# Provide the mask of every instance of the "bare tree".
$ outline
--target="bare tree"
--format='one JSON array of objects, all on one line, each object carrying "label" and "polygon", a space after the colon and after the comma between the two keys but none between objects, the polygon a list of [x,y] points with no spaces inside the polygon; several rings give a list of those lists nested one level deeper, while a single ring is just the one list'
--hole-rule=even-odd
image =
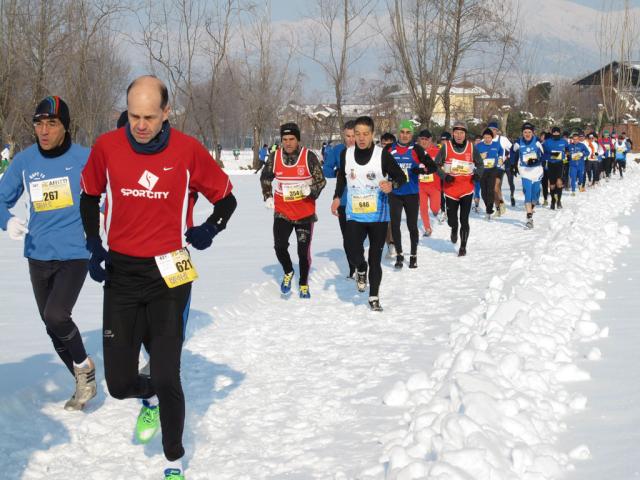
[{"label": "bare tree", "polygon": [[302,55],[312,60],[322,68],[334,91],[338,120],[341,130],[344,124],[342,110],[348,79],[348,75],[354,63],[361,59],[366,51],[366,43],[377,33],[372,29],[367,30],[368,21],[376,6],[376,0],[315,0],[312,9],[312,13],[308,18],[311,28],[304,31],[304,36],[310,40],[298,50]]},{"label": "bare tree", "polygon": [[204,29],[207,2],[203,0],[149,0],[145,8],[137,15],[142,32],[141,38],[131,37],[133,43],[143,48],[148,56],[152,71],[158,72],[160,77],[167,80],[174,108],[173,117],[177,122],[180,129],[184,130],[194,104],[193,89],[195,81],[195,62],[198,49]]},{"label": "bare tree", "polygon": [[[596,35],[602,67],[600,73],[600,86],[603,106],[607,117],[615,123],[620,122],[622,116],[628,109],[628,99],[627,94],[630,89],[638,89],[639,85],[634,85],[632,80],[633,72],[628,66],[638,46],[637,40],[639,31],[637,14],[631,9],[629,0],[624,0],[624,11],[619,14],[613,14],[614,9],[619,3],[612,0],[603,0],[603,9],[606,13],[600,16],[601,20],[600,28]],[[605,68],[607,64],[611,64],[610,68]]]},{"label": "bare tree", "polygon": [[392,29],[388,44],[396,59],[403,82],[408,89],[414,111],[422,125],[431,126],[433,113],[438,99],[438,89],[443,79],[445,55],[448,45],[445,29],[447,25],[445,17],[446,0],[393,0],[387,4]]},{"label": "bare tree", "polygon": [[442,94],[443,105],[445,112],[445,127],[450,124],[451,116],[451,97],[450,93],[458,74],[461,64],[471,52],[480,52],[482,48],[492,44],[496,39],[495,35],[496,29],[501,27],[503,20],[494,13],[496,9],[500,8],[501,0],[454,0],[447,3],[444,17],[446,21],[445,33],[449,47],[444,63],[446,72],[444,79],[444,86]]},{"label": "bare tree", "polygon": [[75,92],[68,100],[73,111],[75,139],[91,145],[99,133],[114,127],[113,111],[124,88],[129,67],[121,60],[115,39],[113,22],[120,19],[119,14],[125,10],[119,1],[109,0],[90,1],[84,0],[76,0],[68,5],[66,12],[66,21],[70,35],[65,49],[74,61],[70,63],[62,78],[64,82],[64,91]]},{"label": "bare tree", "polygon": [[31,117],[35,103],[47,95],[58,95],[66,100],[72,111],[72,134],[78,134],[78,141],[90,143],[100,133],[109,128],[117,94],[121,89],[120,85],[127,72],[127,65],[119,53],[111,25],[112,16],[123,9],[118,0],[0,0],[0,53],[2,60],[0,71],[0,126],[3,137],[23,146],[33,141]]},{"label": "bare tree", "polygon": [[297,88],[301,76],[299,71],[294,73],[290,69],[296,45],[293,38],[274,38],[271,21],[264,21],[271,18],[271,2],[267,0],[263,5],[251,7],[248,12],[248,22],[243,25],[241,38],[242,48],[241,56],[235,64],[242,87],[241,97],[247,117],[247,122],[252,129],[253,145],[253,166],[257,168],[260,145],[267,127],[276,123],[279,106],[286,104]]}]

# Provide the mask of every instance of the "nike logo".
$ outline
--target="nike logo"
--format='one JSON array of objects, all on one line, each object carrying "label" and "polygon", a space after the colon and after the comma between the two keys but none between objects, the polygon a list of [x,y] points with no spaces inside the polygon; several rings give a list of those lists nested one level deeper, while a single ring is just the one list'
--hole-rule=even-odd
[{"label": "nike logo", "polygon": [[166,171],[172,170],[174,167],[163,167],[163,170]]},{"label": "nike logo", "polygon": [[65,170],[68,171],[72,169],[74,167],[65,167]]}]

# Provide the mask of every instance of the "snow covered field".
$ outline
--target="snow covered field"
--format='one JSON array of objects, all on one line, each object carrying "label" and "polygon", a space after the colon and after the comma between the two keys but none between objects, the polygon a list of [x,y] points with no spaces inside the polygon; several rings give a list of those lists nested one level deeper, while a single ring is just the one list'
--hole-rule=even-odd
[{"label": "snow covered field", "polygon": [[[278,287],[281,271],[272,248],[272,212],[263,209],[257,174],[233,177],[239,207],[227,230],[214,240],[213,248],[193,255],[201,278],[195,283],[182,371],[188,407],[185,437],[187,479],[413,479],[484,480],[573,478],[584,480],[633,478],[640,475],[637,465],[640,426],[637,310],[640,304],[633,287],[640,271],[640,214],[635,210],[640,196],[640,167],[629,161],[627,177],[563,200],[564,211],[537,208],[534,231],[525,231],[520,191],[517,206],[490,223],[473,214],[467,258],[457,258],[446,227],[435,222],[434,235],[420,242],[417,270],[395,271],[386,259],[381,290],[382,314],[369,312],[366,295],[357,293],[353,282],[348,280],[337,220],[328,213],[334,181],[330,181],[318,204],[320,220],[314,232],[311,300],[280,298]],[[101,288],[88,278],[74,314],[98,366],[99,394],[84,413],[65,412],[62,407],[72,391],[72,380],[53,352],[35,309],[21,244],[0,235],[2,347],[0,351],[0,431],[0,470],[8,479],[160,479],[164,460],[159,437],[146,446],[133,445],[133,428],[139,405],[135,400],[117,401],[106,395],[100,350]],[[205,219],[211,208],[200,201],[195,213]]]}]

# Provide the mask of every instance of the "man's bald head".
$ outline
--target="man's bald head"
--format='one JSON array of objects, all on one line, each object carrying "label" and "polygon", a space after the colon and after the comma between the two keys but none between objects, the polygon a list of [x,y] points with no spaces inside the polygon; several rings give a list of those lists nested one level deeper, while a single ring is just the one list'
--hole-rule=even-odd
[{"label": "man's bald head", "polygon": [[127,89],[127,105],[129,129],[136,141],[142,144],[150,142],[162,129],[164,123],[168,118],[170,109],[168,103],[168,93],[166,87],[158,78],[151,76],[142,76],[133,81]]},{"label": "man's bald head", "polygon": [[160,104],[160,109],[164,110],[168,103],[168,90],[165,84],[158,78],[152,75],[144,75],[133,80],[127,89],[127,104],[129,101],[129,96],[132,91],[136,94],[153,95],[155,90],[159,96]]}]

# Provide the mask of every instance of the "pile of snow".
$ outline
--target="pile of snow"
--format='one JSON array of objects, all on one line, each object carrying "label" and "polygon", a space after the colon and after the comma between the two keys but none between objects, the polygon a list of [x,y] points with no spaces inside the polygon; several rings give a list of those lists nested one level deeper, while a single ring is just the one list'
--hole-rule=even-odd
[{"label": "pile of snow", "polygon": [[610,219],[621,213],[628,214],[631,204],[638,199],[638,188],[617,188],[615,202],[611,202],[611,191],[608,187],[590,190],[591,198],[577,209],[558,212],[546,235],[514,261],[506,274],[493,277],[482,303],[462,316],[450,327],[450,348],[437,359],[432,369],[417,373],[404,382],[399,382],[384,396],[384,403],[394,407],[408,407],[404,426],[383,436],[384,452],[380,464],[365,471],[362,478],[380,478],[402,480],[425,478],[456,480],[486,479],[499,480],[515,479],[540,480],[555,478],[572,468],[571,461],[591,458],[588,446],[579,444],[569,452],[560,452],[554,445],[560,432],[566,430],[565,417],[572,412],[584,409],[587,403],[585,396],[571,393],[571,383],[589,380],[590,374],[576,366],[576,359],[600,360],[601,354],[595,346],[586,350],[588,343],[608,336],[608,328],[592,322],[591,312],[600,308],[597,301],[604,299],[604,292],[594,287],[613,266],[613,258],[629,241],[630,229]]}]

